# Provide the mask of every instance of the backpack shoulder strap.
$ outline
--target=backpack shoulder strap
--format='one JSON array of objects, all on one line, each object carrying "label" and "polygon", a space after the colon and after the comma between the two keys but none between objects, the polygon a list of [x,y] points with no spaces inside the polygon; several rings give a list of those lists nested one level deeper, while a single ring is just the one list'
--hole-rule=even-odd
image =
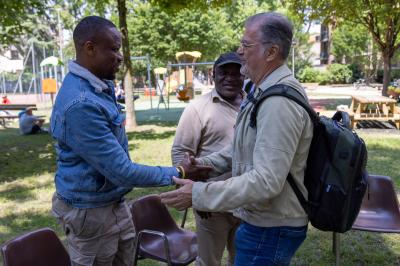
[{"label": "backpack shoulder strap", "polygon": [[[263,92],[256,100],[250,115],[250,127],[256,127],[256,120],[258,109],[261,103],[269,97],[274,96],[280,96],[288,98],[301,106],[306,110],[315,126],[319,121],[319,115],[314,111],[306,100],[300,92],[290,86],[282,84],[278,84],[273,86],[272,86]],[[310,216],[311,212],[310,207],[311,209],[310,203],[306,200],[304,196],[296,184],[294,178],[289,171],[287,178],[288,182],[306,213]]]},{"label": "backpack shoulder strap", "polygon": [[273,86],[272,86],[263,92],[256,100],[250,115],[250,127],[256,127],[256,120],[258,109],[261,103],[268,98],[272,96],[280,96],[288,98],[295,102],[301,106],[306,110],[310,117],[313,123],[315,124],[319,121],[318,114],[311,108],[309,104],[300,92],[290,86],[282,84],[278,84]]},{"label": "backpack shoulder strap", "polygon": [[248,94],[250,93],[251,89],[254,84],[251,80],[248,80],[248,81],[245,86],[244,89],[244,91]]}]

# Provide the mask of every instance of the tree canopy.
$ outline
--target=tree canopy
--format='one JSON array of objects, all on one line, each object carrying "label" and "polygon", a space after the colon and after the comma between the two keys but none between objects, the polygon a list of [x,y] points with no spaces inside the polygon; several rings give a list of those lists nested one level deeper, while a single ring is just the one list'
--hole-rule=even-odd
[{"label": "tree canopy", "polygon": [[388,86],[390,81],[390,64],[395,52],[400,48],[400,40],[399,36],[400,28],[400,2],[396,0],[378,0],[374,1],[364,0],[291,0],[286,2],[291,10],[300,16],[304,20],[310,20],[321,19],[325,22],[331,24],[334,28],[338,25],[345,23],[352,22],[356,25],[361,25],[368,30],[377,46],[381,52],[384,64],[383,94],[386,95]]}]

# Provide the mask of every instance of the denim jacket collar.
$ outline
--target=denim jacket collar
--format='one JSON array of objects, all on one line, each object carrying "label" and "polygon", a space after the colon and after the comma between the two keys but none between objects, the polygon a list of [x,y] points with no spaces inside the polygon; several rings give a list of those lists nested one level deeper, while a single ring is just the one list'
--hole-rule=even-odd
[{"label": "denim jacket collar", "polygon": [[74,74],[86,80],[95,88],[95,92],[97,93],[101,93],[105,90],[109,90],[110,88],[110,81],[104,80],[104,81],[100,79],[93,74],[87,69],[81,66],[74,61],[70,60],[68,64],[69,71],[73,74]]}]

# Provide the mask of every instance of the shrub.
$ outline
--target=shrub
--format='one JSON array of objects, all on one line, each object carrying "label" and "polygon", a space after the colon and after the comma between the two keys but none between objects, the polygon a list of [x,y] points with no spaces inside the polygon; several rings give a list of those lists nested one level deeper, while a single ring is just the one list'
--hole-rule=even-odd
[{"label": "shrub", "polygon": [[326,72],[320,72],[318,76],[318,81],[319,85],[325,85],[329,83],[330,79],[330,74]]},{"label": "shrub", "polygon": [[300,82],[309,83],[315,82],[319,82],[318,77],[319,79],[320,72],[317,70],[311,67],[306,67],[302,69],[298,75]]},{"label": "shrub", "polygon": [[352,71],[352,75],[351,82],[355,82],[359,79],[363,78],[361,65],[353,63],[349,65],[349,69]]},{"label": "shrub", "polygon": [[352,71],[350,69],[348,65],[338,64],[332,64],[328,66],[329,78],[330,83],[332,84],[345,83],[349,83],[351,79],[352,75]]}]

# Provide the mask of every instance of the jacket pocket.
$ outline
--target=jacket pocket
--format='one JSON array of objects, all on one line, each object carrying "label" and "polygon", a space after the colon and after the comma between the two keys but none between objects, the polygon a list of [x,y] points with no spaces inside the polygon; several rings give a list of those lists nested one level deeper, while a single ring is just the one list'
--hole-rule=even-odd
[{"label": "jacket pocket", "polygon": [[64,133],[65,129],[64,125],[63,120],[59,113],[55,112],[50,119],[50,127],[51,133],[53,137],[54,138],[58,140],[64,141],[65,134]]}]

